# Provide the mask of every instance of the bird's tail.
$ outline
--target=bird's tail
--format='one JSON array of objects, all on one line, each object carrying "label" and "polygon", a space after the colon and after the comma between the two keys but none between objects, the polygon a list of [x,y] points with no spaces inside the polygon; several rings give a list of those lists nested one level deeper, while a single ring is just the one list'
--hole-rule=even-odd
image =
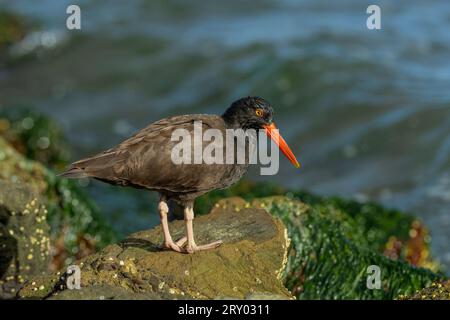
[{"label": "bird's tail", "polygon": [[106,178],[111,175],[111,171],[114,165],[123,158],[119,156],[113,152],[106,152],[96,156],[78,161],[72,164],[63,172],[59,174],[59,176],[71,179],[75,179],[91,177],[96,178]]},{"label": "bird's tail", "polygon": [[75,179],[86,178],[90,176],[85,172],[85,171],[83,168],[73,167],[69,167],[67,170],[57,175],[60,177],[62,177],[70,179]]}]

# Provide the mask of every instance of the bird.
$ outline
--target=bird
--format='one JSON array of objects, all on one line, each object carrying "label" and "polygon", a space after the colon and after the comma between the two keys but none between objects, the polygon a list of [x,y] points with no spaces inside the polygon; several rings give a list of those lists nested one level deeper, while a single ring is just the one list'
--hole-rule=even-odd
[{"label": "bird", "polygon": [[[71,179],[91,178],[117,186],[130,187],[156,192],[159,194],[158,208],[163,235],[162,249],[171,250],[182,253],[192,253],[205,250],[215,249],[221,245],[222,241],[218,240],[208,244],[198,245],[195,241],[193,225],[194,215],[193,205],[196,198],[213,190],[227,188],[239,181],[246,172],[249,166],[248,159],[243,163],[227,163],[199,164],[185,163],[177,164],[172,161],[172,151],[177,142],[172,140],[172,135],[175,130],[180,129],[192,136],[194,132],[195,123],[201,123],[202,128],[218,130],[223,133],[230,129],[234,130],[243,129],[263,130],[275,143],[292,164],[299,169],[300,165],[292,151],[279,133],[273,120],[274,112],[271,104],[265,99],[254,96],[249,96],[234,101],[222,115],[196,114],[172,116],[152,123],[116,146],[88,158],[72,163],[60,176]],[[167,203],[171,200],[176,202],[183,208],[185,227],[185,236],[175,241],[172,237],[169,228],[168,219],[169,207]]]}]

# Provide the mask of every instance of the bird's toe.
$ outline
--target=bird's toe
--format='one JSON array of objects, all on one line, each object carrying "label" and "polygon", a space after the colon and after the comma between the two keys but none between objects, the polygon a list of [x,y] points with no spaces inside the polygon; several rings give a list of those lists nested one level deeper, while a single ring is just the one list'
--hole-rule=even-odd
[{"label": "bird's toe", "polygon": [[168,250],[172,250],[178,252],[183,252],[183,251],[182,247],[172,241],[170,242],[164,242],[164,244],[162,246],[163,249]]},{"label": "bird's toe", "polygon": [[181,238],[175,242],[176,245],[180,247],[183,247],[186,243],[187,241],[187,237],[185,236]]},{"label": "bird's toe", "polygon": [[187,253],[193,253],[198,251],[202,251],[214,249],[220,246],[223,242],[222,240],[220,240],[204,245],[197,246],[196,244],[188,244],[185,249]]}]

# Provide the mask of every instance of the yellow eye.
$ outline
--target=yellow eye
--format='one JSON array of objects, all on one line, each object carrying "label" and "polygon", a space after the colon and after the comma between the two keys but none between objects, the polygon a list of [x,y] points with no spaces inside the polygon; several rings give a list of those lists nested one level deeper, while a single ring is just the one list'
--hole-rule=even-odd
[{"label": "yellow eye", "polygon": [[256,111],[255,112],[258,117],[262,117],[263,115],[263,110],[261,109],[256,109]]}]

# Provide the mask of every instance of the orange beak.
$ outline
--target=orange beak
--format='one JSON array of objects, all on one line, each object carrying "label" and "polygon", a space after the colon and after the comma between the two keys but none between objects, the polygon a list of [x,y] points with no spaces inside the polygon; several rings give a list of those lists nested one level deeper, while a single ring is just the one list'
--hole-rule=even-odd
[{"label": "orange beak", "polygon": [[283,153],[290,161],[296,168],[300,168],[300,165],[295,156],[283,138],[279,133],[274,123],[272,123],[272,124],[264,126],[265,129],[267,134],[278,146]]}]

